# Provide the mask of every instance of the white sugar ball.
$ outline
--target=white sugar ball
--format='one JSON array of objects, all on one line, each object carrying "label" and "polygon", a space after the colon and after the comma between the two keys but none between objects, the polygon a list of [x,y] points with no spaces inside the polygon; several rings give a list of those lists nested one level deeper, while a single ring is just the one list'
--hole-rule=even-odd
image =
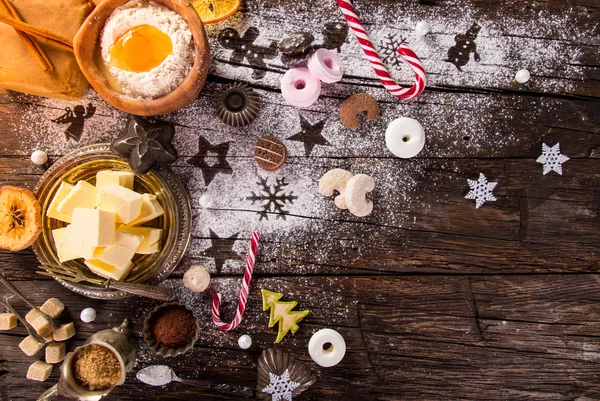
[{"label": "white sugar ball", "polygon": [[240,348],[245,350],[246,349],[250,348],[252,344],[252,339],[249,335],[245,334],[241,336],[240,336],[238,340],[238,344]]},{"label": "white sugar ball", "polygon": [[85,323],[89,323],[94,321],[95,320],[97,315],[96,311],[92,308],[86,308],[81,312],[80,317],[81,321]]},{"label": "white sugar ball", "polygon": [[36,165],[42,165],[46,163],[48,159],[46,152],[40,150],[36,150],[31,154],[30,158],[32,162]]},{"label": "white sugar ball", "polygon": [[430,24],[424,21],[421,21],[417,23],[416,28],[416,34],[419,36],[423,36],[430,32]]},{"label": "white sugar ball", "polygon": [[520,69],[515,75],[515,80],[519,83],[526,83],[530,78],[530,72],[526,69]]},{"label": "white sugar ball", "polygon": [[213,198],[209,195],[208,194],[204,194],[200,197],[199,202],[200,206],[204,208],[208,208],[212,207],[214,202]]},{"label": "white sugar ball", "polygon": [[198,265],[194,265],[188,269],[183,278],[183,285],[187,288],[194,292],[203,292],[208,286],[210,282],[210,274],[204,266]]}]

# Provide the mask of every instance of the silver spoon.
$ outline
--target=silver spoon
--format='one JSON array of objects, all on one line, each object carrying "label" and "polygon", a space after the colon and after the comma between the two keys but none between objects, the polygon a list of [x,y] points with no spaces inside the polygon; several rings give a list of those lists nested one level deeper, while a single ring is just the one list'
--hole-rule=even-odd
[{"label": "silver spoon", "polygon": [[0,298],[0,304],[4,305],[8,310],[16,316],[19,321],[23,324],[30,335],[38,342],[42,344],[46,343],[45,339],[39,335],[33,327],[17,312],[7,300]]},{"label": "silver spoon", "polygon": [[254,395],[252,389],[248,387],[235,386],[227,384],[214,384],[207,381],[186,379],[179,378],[170,367],[165,365],[152,365],[138,371],[136,375],[137,379],[146,384],[153,386],[163,386],[174,381],[193,386],[217,391],[226,394],[239,396],[245,398],[250,398]]},{"label": "silver spoon", "polygon": [[57,320],[48,315],[44,313],[35,305],[26,298],[2,273],[0,273],[0,282],[3,284],[16,295],[20,298],[26,303],[40,315],[44,317],[48,321],[49,321],[53,328],[58,328],[60,325]]}]

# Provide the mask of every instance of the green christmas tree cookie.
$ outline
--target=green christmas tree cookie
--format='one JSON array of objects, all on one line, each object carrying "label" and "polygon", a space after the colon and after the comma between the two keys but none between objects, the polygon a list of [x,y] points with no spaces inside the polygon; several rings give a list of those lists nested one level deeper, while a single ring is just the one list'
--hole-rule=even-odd
[{"label": "green christmas tree cookie", "polygon": [[294,334],[299,328],[298,324],[309,312],[309,310],[299,311],[292,311],[297,305],[297,301],[289,302],[278,301],[284,294],[261,289],[263,300],[263,310],[265,311],[271,308],[269,323],[268,327],[272,327],[279,322],[278,333],[275,343],[279,343],[290,330]]}]

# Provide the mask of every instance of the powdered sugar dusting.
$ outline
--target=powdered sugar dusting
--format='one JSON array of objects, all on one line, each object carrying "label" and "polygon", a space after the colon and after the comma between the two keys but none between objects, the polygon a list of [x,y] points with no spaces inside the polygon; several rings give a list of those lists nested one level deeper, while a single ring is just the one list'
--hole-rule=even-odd
[{"label": "powdered sugar dusting", "polygon": [[[494,13],[483,12],[470,2],[456,0],[429,7],[416,4],[412,7],[404,7],[399,3],[357,3],[357,10],[374,44],[381,46],[386,36],[404,39],[422,60],[429,75],[429,87],[464,86],[476,88],[520,88],[513,80],[514,73],[521,68],[528,68],[534,77],[527,87],[544,92],[571,92],[579,87],[593,67],[587,67],[581,62],[585,51],[593,55],[594,47],[585,48],[587,44],[597,45],[598,27],[582,7],[573,6],[562,10],[547,10],[545,6],[534,3],[515,17],[499,16]],[[226,63],[232,51],[221,47],[216,39],[218,31],[226,26],[232,26],[242,33],[252,26],[260,27],[261,35],[254,43],[265,47],[300,28],[311,31],[316,38],[315,43],[321,43],[324,36],[319,34],[327,22],[344,20],[334,2],[316,4],[320,11],[299,7],[291,12],[287,9],[294,6],[286,3],[286,21],[280,21],[281,8],[277,7],[263,7],[262,3],[255,4],[255,12],[209,27],[215,62],[211,70],[215,75],[251,82],[251,69]],[[455,44],[455,36],[463,34],[475,21],[483,28],[475,41],[481,62],[470,61],[462,72],[445,60],[449,49]],[[345,65],[345,81],[354,81],[353,77],[376,78],[355,38],[350,33],[340,55]],[[406,66],[395,67],[388,65],[400,82],[410,83],[413,79],[412,71]],[[279,84],[279,73],[270,72],[260,82],[276,88]],[[419,37],[415,28],[420,20],[430,24],[430,33]],[[275,71],[284,71],[288,68],[277,59],[264,61]],[[587,24],[584,18],[590,18]]]}]

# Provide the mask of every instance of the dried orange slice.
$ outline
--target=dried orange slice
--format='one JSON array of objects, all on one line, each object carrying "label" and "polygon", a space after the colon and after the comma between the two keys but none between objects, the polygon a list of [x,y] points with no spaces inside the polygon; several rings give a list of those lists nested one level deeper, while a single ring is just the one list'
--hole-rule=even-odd
[{"label": "dried orange slice", "polygon": [[234,14],[239,8],[241,4],[241,0],[192,0],[191,4],[199,15],[204,24],[212,24],[223,20]]},{"label": "dried orange slice", "polygon": [[0,188],[0,248],[16,251],[24,249],[31,245],[35,242],[41,231],[42,227],[41,208],[39,203],[32,192],[26,188],[11,186],[4,186]]}]

